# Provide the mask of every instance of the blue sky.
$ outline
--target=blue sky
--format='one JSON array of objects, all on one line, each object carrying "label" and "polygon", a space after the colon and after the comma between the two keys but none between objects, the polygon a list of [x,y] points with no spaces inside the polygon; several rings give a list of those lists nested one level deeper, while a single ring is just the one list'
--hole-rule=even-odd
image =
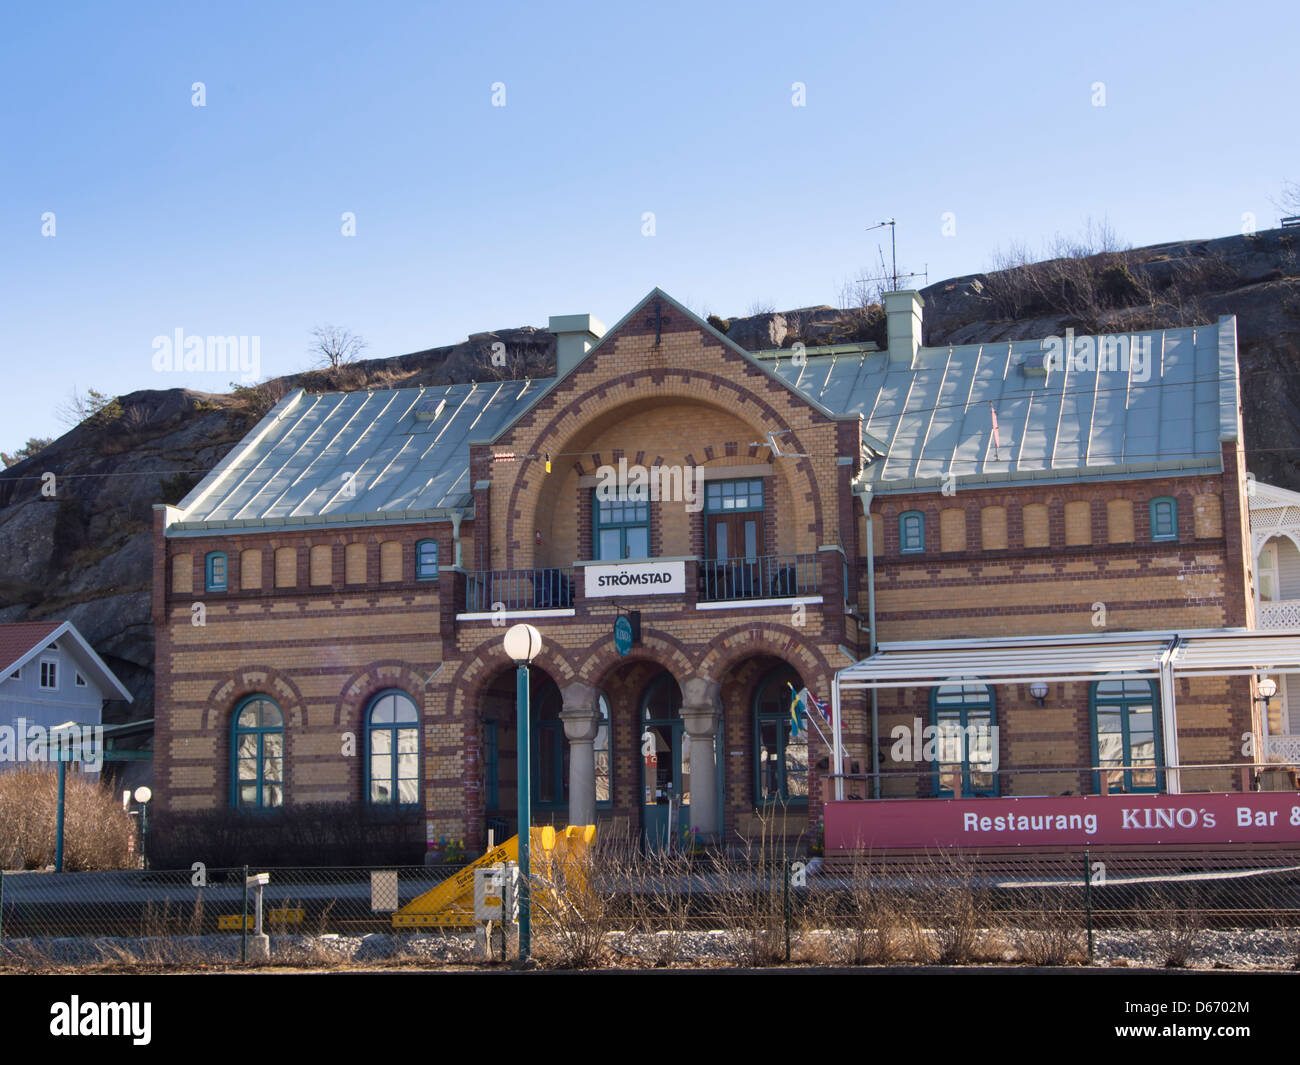
[{"label": "blue sky", "polygon": [[[844,281],[879,272],[877,219],[897,218],[900,262],[937,280],[986,268],[995,248],[1079,232],[1090,216],[1133,244],[1238,233],[1248,211],[1262,229],[1276,224],[1283,181],[1300,179],[1300,147],[1293,136],[1297,57],[1281,33],[1293,20],[1283,3],[896,4],[763,2],[620,5],[607,3],[32,4],[8,9],[0,66],[0,308],[7,387],[0,391],[0,449],[64,430],[53,412],[73,387],[113,392],[180,386],[225,392],[231,374],[159,373],[153,367],[153,338],[174,333],[259,336],[263,376],[305,369],[310,328],[332,322],[362,334],[377,357],[460,341],[471,331],[546,323],[548,315],[591,312],[610,325],[655,284],[700,311],[739,316],[759,302],[782,308],[837,301]],[[343,236],[343,212],[355,213],[356,236]],[[205,107],[192,106],[193,83],[205,84]],[[804,83],[806,106],[792,106],[793,83]],[[493,83],[505,84],[505,107],[493,106]],[[44,213],[54,212],[55,236],[42,236]],[[642,235],[644,212],[654,212],[654,236]],[[943,235],[945,211],[955,215],[955,235]]]}]

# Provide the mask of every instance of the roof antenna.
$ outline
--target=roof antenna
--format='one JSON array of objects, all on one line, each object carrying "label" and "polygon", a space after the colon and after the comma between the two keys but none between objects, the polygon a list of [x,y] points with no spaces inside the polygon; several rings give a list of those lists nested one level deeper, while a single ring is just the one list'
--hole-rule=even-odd
[{"label": "roof antenna", "polygon": [[882,276],[860,279],[859,283],[867,283],[875,281],[891,281],[891,291],[898,291],[900,279],[909,279],[921,277],[928,283],[928,263],[926,270],[921,273],[909,272],[900,275],[897,267],[896,244],[896,221],[892,217],[881,221],[865,230],[869,232],[887,226],[891,229],[891,261],[892,265],[890,271],[885,271],[883,259],[883,250],[878,248],[881,260]]}]

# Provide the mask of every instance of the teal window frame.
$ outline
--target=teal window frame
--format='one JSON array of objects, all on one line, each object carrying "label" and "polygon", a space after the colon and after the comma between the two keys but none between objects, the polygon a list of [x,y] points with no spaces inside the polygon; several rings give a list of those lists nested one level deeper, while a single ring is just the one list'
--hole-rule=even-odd
[{"label": "teal window frame", "polygon": [[[273,810],[282,808],[286,797],[286,750],[283,712],[274,699],[262,693],[255,693],[244,698],[236,706],[231,719],[230,736],[230,801],[232,808],[243,810]],[[256,775],[256,802],[249,804],[241,802],[239,763],[250,759],[240,759],[241,741],[244,737],[250,739],[255,743],[254,763]],[[280,775],[278,780],[267,782],[266,762],[277,758],[280,763]],[[279,802],[267,803],[266,789],[267,783],[279,783]],[[250,725],[240,724],[244,712],[257,705],[257,723]],[[268,739],[279,737],[278,754],[267,754]],[[277,720],[264,724],[265,707],[257,704],[264,704],[273,709]]]},{"label": "teal window frame", "polygon": [[[596,490],[592,490],[592,525],[593,533],[592,552],[597,561],[620,561],[633,557],[652,558],[650,506],[649,500],[630,501],[621,499],[617,500],[601,501]],[[619,530],[620,554],[618,559],[608,559],[601,555],[602,532]],[[646,552],[645,556],[629,556],[627,531],[642,528],[645,532]],[[601,509],[605,506],[616,508],[635,508],[633,518],[622,517],[623,511],[619,511],[619,520],[602,520]],[[644,511],[644,518],[636,517],[642,507]]]},{"label": "teal window frame", "polygon": [[[438,578],[439,572],[439,556],[438,541],[426,538],[415,542],[415,552],[416,580],[434,580]],[[428,550],[432,548],[432,558],[428,558]]]},{"label": "teal window frame", "polygon": [[[809,770],[808,765],[809,748],[806,715],[803,735],[805,754],[804,776],[805,794],[790,796],[789,789],[787,749],[790,745],[791,718],[789,710],[793,697],[786,683],[793,683],[797,692],[804,686],[797,672],[790,667],[782,665],[768,671],[755,687],[751,703],[751,717],[753,729],[754,757],[753,787],[755,804],[760,807],[777,802],[793,807],[803,807],[808,805]],[[774,793],[764,794],[764,764],[758,754],[764,747],[762,735],[764,725],[776,725],[776,785]],[[769,695],[774,696],[778,710],[764,712],[759,708]]]},{"label": "teal window frame", "polygon": [[[899,514],[899,542],[901,554],[925,554],[925,515],[919,511],[913,510]],[[915,520],[918,539],[909,536],[908,527],[909,521]]]},{"label": "teal window frame", "polygon": [[[993,687],[975,679],[955,679],[947,683],[930,688],[930,725],[938,731],[940,724],[940,702],[943,688],[959,687],[963,689],[961,702],[944,702],[944,709],[951,711],[955,706],[960,727],[962,744],[960,767],[961,795],[957,797],[955,788],[944,787],[942,783],[942,767],[958,763],[942,760],[942,736],[936,736],[936,753],[931,770],[932,792],[935,797],[968,798],[998,796],[1000,779],[997,773],[990,773],[992,779],[991,788],[975,788],[971,778],[981,770],[973,770],[970,758],[970,746],[967,742],[972,717],[982,717],[987,708],[987,724],[990,730],[997,726],[996,698]],[[986,699],[978,700],[966,696],[974,694],[964,691],[969,687],[980,687],[986,695]]]},{"label": "teal window frame", "polygon": [[[208,553],[205,557],[205,591],[226,591],[228,587],[228,557],[225,552],[216,551]],[[217,579],[217,562],[220,562],[220,580]]]},{"label": "teal window frame", "polygon": [[[378,693],[370,700],[366,711],[364,793],[366,804],[371,807],[400,809],[418,806],[420,793],[420,720],[418,704],[408,693],[400,689],[387,689]],[[414,717],[395,718],[390,722],[375,722],[374,715],[383,700],[389,697],[395,698],[394,708],[401,706],[403,700],[409,705]],[[374,760],[387,756],[388,770],[384,778],[389,784],[389,799],[376,799],[374,795]],[[400,762],[401,754],[415,754],[415,776],[400,777]],[[401,751],[399,746],[401,732],[414,732],[415,752]],[[408,801],[401,801],[400,781],[415,780],[415,795]],[[386,751],[375,752],[375,738],[378,733],[385,736]]]},{"label": "teal window frame", "polygon": [[[1155,680],[1118,676],[1106,680],[1093,682],[1089,687],[1089,718],[1091,762],[1093,766],[1101,766],[1098,707],[1119,707],[1121,730],[1121,765],[1114,768],[1123,771],[1123,790],[1110,792],[1114,794],[1162,794],[1165,790],[1164,770],[1159,767],[1163,764],[1162,715],[1159,689]],[[1155,779],[1153,786],[1133,785],[1133,771],[1144,767],[1134,767],[1132,755],[1129,704],[1151,705]],[[1091,774],[1094,794],[1101,794],[1101,769],[1094,769]],[[1120,693],[1101,692],[1102,684],[1121,684]],[[1146,684],[1146,690],[1141,693],[1128,691],[1129,685]]]},{"label": "teal window frame", "polygon": [[705,512],[710,514],[725,513],[762,512],[765,508],[765,493],[763,480],[759,478],[738,478],[737,479],[706,481],[705,486]]},{"label": "teal window frame", "polygon": [[[1152,542],[1176,542],[1179,538],[1177,501],[1171,497],[1158,497],[1150,500],[1149,507],[1150,532]],[[1167,516],[1163,521],[1158,516],[1162,510],[1166,510]]]}]

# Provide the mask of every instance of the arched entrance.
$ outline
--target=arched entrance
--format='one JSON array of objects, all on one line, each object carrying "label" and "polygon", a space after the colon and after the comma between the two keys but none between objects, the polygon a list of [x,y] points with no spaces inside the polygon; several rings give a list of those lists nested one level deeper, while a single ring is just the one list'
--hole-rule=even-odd
[{"label": "arched entrance", "polygon": [[[515,668],[507,668],[495,678],[482,697],[479,714],[484,818],[497,843],[517,833],[518,827],[518,741]],[[567,823],[569,795],[569,747],[559,715],[563,701],[555,678],[535,664],[529,668],[530,732],[530,775],[534,824]]]},{"label": "arched entrance", "polygon": [[681,834],[681,825],[689,825],[690,785],[690,743],[680,714],[682,702],[680,686],[669,672],[660,673],[647,684],[641,696],[639,710],[641,753],[641,779],[642,839],[647,850],[661,850]]}]

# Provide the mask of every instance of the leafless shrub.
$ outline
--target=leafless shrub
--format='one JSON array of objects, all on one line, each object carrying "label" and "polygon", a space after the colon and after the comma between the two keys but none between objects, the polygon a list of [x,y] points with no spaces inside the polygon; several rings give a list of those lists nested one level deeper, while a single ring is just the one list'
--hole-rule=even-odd
[{"label": "leafless shrub", "polygon": [[1148,915],[1148,922],[1151,940],[1159,955],[1163,966],[1167,968],[1181,968],[1186,966],[1196,951],[1205,927],[1205,919],[1193,897],[1182,903],[1165,892],[1157,892]]},{"label": "leafless shrub", "polygon": [[839,960],[849,964],[882,964],[900,961],[910,957],[909,944],[914,944],[921,934],[905,895],[901,889],[876,882],[875,871],[868,859],[856,864],[853,871],[847,904],[848,912],[847,928],[837,939]]},{"label": "leafless shrub", "polygon": [[539,961],[556,968],[591,968],[599,965],[605,955],[614,913],[614,896],[607,879],[599,876],[593,849],[584,849],[550,860],[538,853],[530,896],[535,931],[534,953]]},{"label": "leafless shrub", "polygon": [[[1024,961],[1041,966],[1058,966],[1082,963],[1087,960],[1086,934],[1080,925],[1079,915],[1059,905],[1056,909],[1043,911],[1038,926],[1017,928],[1013,936],[1016,952]],[[1020,919],[1021,924],[1027,924],[1035,915],[1025,914]]]},{"label": "leafless shrub", "polygon": [[337,368],[356,361],[368,346],[367,342],[359,336],[344,328],[327,324],[313,328],[311,335],[312,339],[308,349],[309,354],[316,358],[317,364],[329,368]]},{"label": "leafless shrub", "polygon": [[[0,863],[6,868],[41,869],[54,864],[57,815],[57,770],[52,764],[27,765],[0,771]],[[135,826],[117,798],[97,780],[69,766],[65,783],[64,866],[67,871],[122,869],[132,866],[131,847]]]}]

